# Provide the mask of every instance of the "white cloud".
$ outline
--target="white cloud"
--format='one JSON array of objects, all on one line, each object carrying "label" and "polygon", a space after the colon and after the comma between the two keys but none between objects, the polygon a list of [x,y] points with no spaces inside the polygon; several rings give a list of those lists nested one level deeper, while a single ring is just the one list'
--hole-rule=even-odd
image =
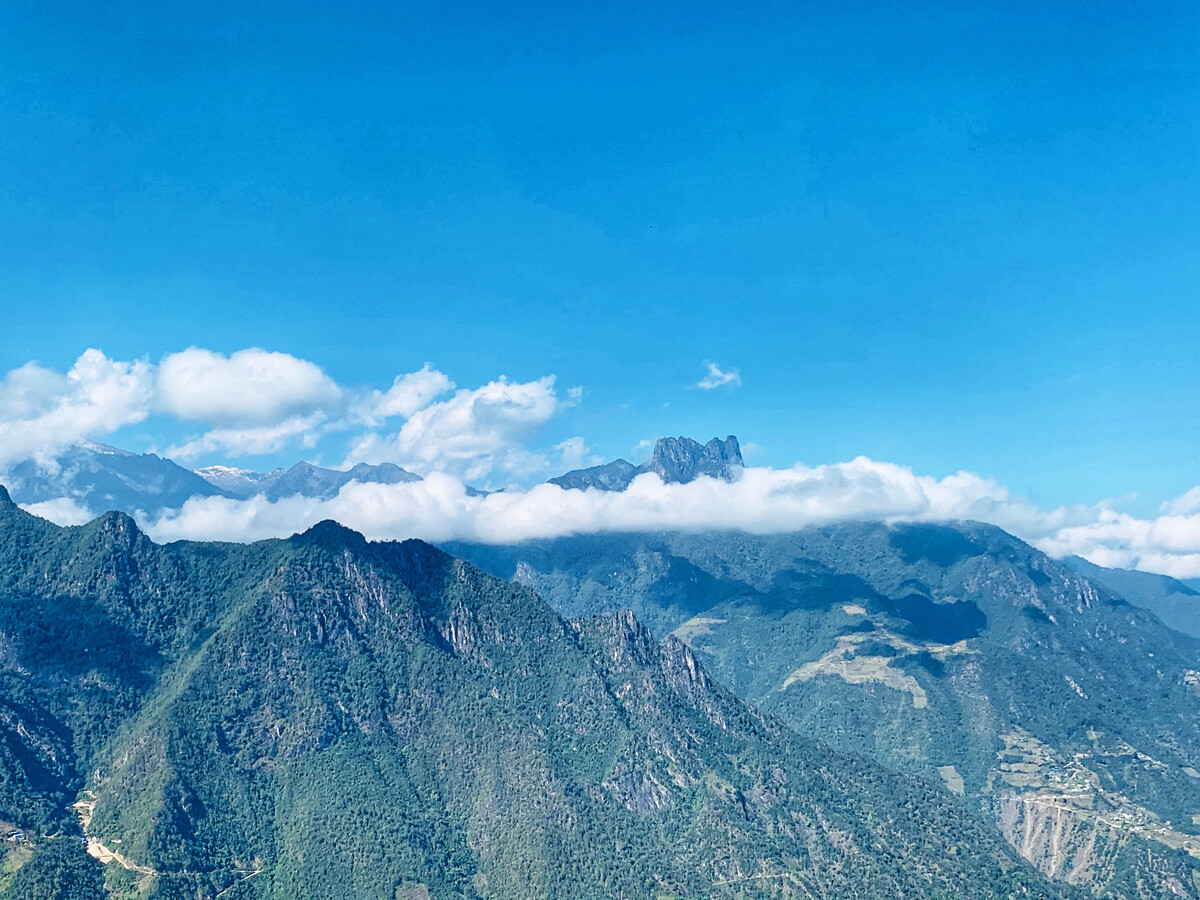
[{"label": "white cloud", "polygon": [[[152,411],[203,424],[208,430],[168,450],[183,461],[215,453],[236,456],[273,453],[288,445],[309,446],[332,432],[347,432],[353,446],[346,463],[394,461],[431,478],[409,485],[352,485],[331,501],[196,500],[150,524],[155,536],[248,538],[287,534],[322,518],[333,517],[374,537],[465,538],[498,542],[604,530],[737,528],[772,533],[832,520],[873,519],[886,521],[975,519],[992,522],[1056,556],[1078,554],[1098,564],[1200,577],[1200,486],[1163,504],[1157,517],[1143,518],[1119,511],[1111,504],[1041,509],[998,484],[965,471],[941,479],[917,475],[903,466],[861,458],[833,465],[776,470],[752,467],[734,484],[703,479],[689,485],[664,485],[653,476],[641,476],[625,493],[568,492],[551,485],[468,498],[462,481],[544,475],[550,467],[577,468],[598,462],[579,435],[559,442],[543,454],[527,446],[560,410],[581,401],[578,387],[559,394],[553,376],[520,383],[503,378],[438,399],[455,385],[431,365],[395,378],[389,390],[354,393],[336,384],[313,362],[253,348],[226,356],[196,347],[165,357],[158,368],[146,360],[118,361],[90,348],[64,373],[31,362],[0,377],[0,470],[30,457],[50,469],[55,456],[71,445],[143,421]],[[30,510],[59,522],[75,524],[90,514],[79,502],[63,498],[29,506]],[[738,373],[709,363],[705,387],[740,384]],[[381,422],[405,420],[384,430]]]},{"label": "white cloud", "polygon": [[[624,493],[566,490],[547,484],[483,496],[469,496],[460,478],[436,471],[421,482],[392,485],[350,483],[337,497],[324,501],[295,497],[272,503],[261,496],[241,501],[222,498],[195,498],[154,520],[142,521],[152,536],[159,540],[200,539],[250,540],[291,534],[329,517],[374,538],[463,539],[498,543],[606,531],[739,529],[756,533],[778,533],[835,521],[869,520],[886,522],[976,520],[993,523],[1057,557],[1076,553],[1101,565],[1144,569],[1184,577],[1200,577],[1200,513],[1141,519],[1101,505],[1040,509],[993,481],[965,471],[941,479],[916,474],[906,467],[861,457],[848,462],[814,467],[798,465],[788,469],[748,468],[736,482],[702,478],[686,485],[664,484],[655,474],[640,475]],[[55,501],[30,508],[60,523],[76,523],[87,513],[69,501]],[[564,454],[584,454],[582,442],[571,439],[556,447]]]},{"label": "white cloud", "polygon": [[73,498],[62,497],[50,500],[26,504],[21,504],[21,508],[32,514],[64,526],[82,525],[95,518],[95,513],[89,508]]},{"label": "white cloud", "polygon": [[483,479],[495,472],[523,475],[544,470],[548,464],[546,457],[526,450],[523,444],[559,411],[577,401],[578,393],[570,390],[567,400],[561,400],[556,393],[554,375],[529,382],[510,382],[504,376],[477,389],[459,389],[449,399],[432,403],[413,413],[395,435],[387,436],[369,432],[353,443],[346,463],[393,461],[419,472],[450,472],[469,480]]},{"label": "white cloud", "polygon": [[396,377],[388,392],[373,391],[364,407],[364,417],[368,423],[374,425],[380,419],[397,416],[408,418],[427,405],[437,397],[453,389],[455,385],[446,375],[426,363],[420,370]]},{"label": "white cloud", "polygon": [[705,363],[709,373],[697,383],[696,387],[706,390],[710,390],[727,385],[735,388],[743,383],[738,368],[731,368],[723,371],[716,363],[710,361]]},{"label": "white cloud", "polygon": [[274,424],[255,427],[218,429],[213,429],[198,437],[170,447],[164,453],[167,457],[183,462],[191,462],[205,455],[220,452],[229,457],[261,455],[277,452],[287,445],[298,441],[301,447],[311,448],[321,436],[325,415],[319,412],[308,416],[295,416]]},{"label": "white cloud", "polygon": [[[1049,553],[1058,556],[1077,554],[1101,565],[1157,572],[1183,578],[1200,577],[1200,512],[1183,515],[1167,514],[1151,519],[1140,518],[1106,508],[1100,508],[1092,521],[1070,523],[1042,539],[1039,545]],[[1175,500],[1166,507],[1188,508]]]},{"label": "white cloud", "polygon": [[387,390],[352,391],[336,383],[315,363],[286,354],[251,347],[225,355],[198,346],[166,355],[156,367],[147,361],[123,362],[110,360],[98,350],[87,350],[65,374],[31,362],[0,377],[0,470],[31,457],[48,471],[61,451],[86,439],[100,438],[156,413],[180,422],[200,423],[201,429],[161,451],[185,463],[210,455],[237,457],[271,454],[290,446],[310,448],[330,433],[345,433],[351,448],[346,463],[393,461],[424,471],[448,471],[477,480],[499,472],[510,478],[544,474],[548,457],[523,446],[557,411],[581,401],[582,389],[570,388],[564,399],[555,392],[553,376],[518,384],[502,377],[474,390],[459,390],[446,400],[436,401],[456,385],[428,362],[420,370],[397,376]]},{"label": "white cloud", "polygon": [[237,351],[228,356],[198,347],[165,356],[158,367],[157,400],[160,409],[180,419],[202,422],[224,428],[260,428],[303,417],[332,413],[342,401],[343,390],[314,363],[283,353],[251,348]]},{"label": "white cloud", "polygon": [[323,433],[321,429],[343,407],[345,391],[316,364],[284,353],[248,348],[226,356],[206,349],[194,347],[163,357],[157,372],[157,408],[182,420],[203,422],[213,427],[204,434],[168,448],[164,454],[189,462],[207,454],[222,453],[230,458],[273,453],[294,442],[310,448]]},{"label": "white cloud", "polygon": [[294,498],[271,504],[260,497],[245,501],[208,498],[191,500],[181,509],[148,524],[152,534],[165,541],[184,537],[244,540],[287,535],[325,518],[333,518],[374,538],[422,537],[429,540],[466,539],[497,543],[603,531],[740,529],[757,533],[776,533],[839,520],[916,521],[983,519],[1039,540],[1086,516],[1084,509],[1042,511],[1010,496],[1000,485],[966,472],[940,479],[916,475],[906,467],[860,457],[849,462],[815,467],[795,466],[789,469],[750,468],[734,483],[704,477],[688,484],[664,484],[655,474],[642,474],[623,492],[565,490],[548,484],[479,497],[468,496],[460,480],[438,473],[421,482],[395,485],[351,484],[332,500],[316,501]]},{"label": "white cloud", "polygon": [[1180,497],[1163,503],[1160,508],[1160,513],[1179,516],[1200,512],[1200,486],[1192,488]]},{"label": "white cloud", "polygon": [[109,433],[123,426],[141,421],[148,415],[153,389],[153,367],[145,361],[123,362],[108,359],[100,350],[87,349],[64,376],[33,362],[11,371],[0,381],[0,466],[31,458],[47,465],[61,451],[94,433]]}]

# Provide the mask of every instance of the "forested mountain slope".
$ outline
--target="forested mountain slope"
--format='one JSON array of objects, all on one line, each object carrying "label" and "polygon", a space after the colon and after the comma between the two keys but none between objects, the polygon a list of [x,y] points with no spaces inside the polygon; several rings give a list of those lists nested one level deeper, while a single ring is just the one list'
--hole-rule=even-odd
[{"label": "forested mountain slope", "polygon": [[[78,528],[58,528],[18,510],[0,490],[0,692],[4,779],[0,786],[0,819],[24,830],[27,840],[9,849],[1,889],[11,897],[45,896],[47,888],[81,897],[233,898],[606,897],[962,897],[1068,897],[1016,857],[987,825],[946,793],[796,736],[714,684],[683,641],[658,641],[627,612],[566,622],[527,588],[498,580],[422,542],[372,543],[330,522],[290,539],[249,545],[153,544],[119,513]],[[95,853],[110,859],[102,874],[71,837],[83,820]]]},{"label": "forested mountain slope", "polygon": [[1102,567],[1076,556],[1063,559],[1064,564],[1073,570],[1106,587],[1135,605],[1149,610],[1171,627],[1193,637],[1200,637],[1200,591],[1182,581],[1163,575],[1140,571]]},{"label": "forested mountain slope", "polygon": [[781,716],[798,731],[945,785],[949,791],[972,797],[1022,855],[1056,878],[1120,897],[1196,896],[1193,855],[1200,849],[1200,681],[1200,644],[995,527],[971,523],[958,525],[843,524],[772,537],[737,533],[598,535],[499,547],[452,544],[447,548],[492,572],[532,587],[566,615],[599,614],[629,606],[660,635],[673,634],[690,645],[717,678],[760,707]]}]

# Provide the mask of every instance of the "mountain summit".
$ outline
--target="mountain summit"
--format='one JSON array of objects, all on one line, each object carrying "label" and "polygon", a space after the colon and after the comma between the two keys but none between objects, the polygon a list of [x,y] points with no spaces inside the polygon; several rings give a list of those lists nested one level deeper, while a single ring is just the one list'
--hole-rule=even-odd
[{"label": "mountain summit", "polygon": [[609,491],[622,491],[640,474],[653,471],[666,483],[689,483],[702,475],[732,481],[744,465],[739,444],[736,436],[730,435],[723,441],[715,437],[705,445],[686,437],[667,437],[658,439],[650,459],[638,467],[621,458],[604,465],[571,471],[552,479],[548,482],[569,489],[582,489],[593,488]]}]

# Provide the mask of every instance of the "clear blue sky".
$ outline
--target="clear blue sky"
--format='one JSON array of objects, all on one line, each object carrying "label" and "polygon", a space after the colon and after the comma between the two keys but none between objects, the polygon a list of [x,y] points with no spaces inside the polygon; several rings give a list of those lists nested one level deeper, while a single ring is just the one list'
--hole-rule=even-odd
[{"label": "clear blue sky", "polygon": [[[1140,492],[1158,502],[1200,482],[1200,6],[1187,3],[637,4],[586,13],[573,5],[4,3],[0,17],[0,366],[4,371],[32,359],[63,369],[88,345],[124,360],[198,345],[226,352],[255,345],[312,359],[342,383],[384,385],[428,360],[466,387],[505,374],[522,381],[555,372],[561,385],[583,385],[585,400],[552,426],[556,435],[582,434],[601,457],[621,456],[645,436],[735,434],[762,447],[759,463],[828,462],[865,454],[937,475],[968,467],[1049,505]],[[741,370],[740,389],[696,391],[705,359]]]}]

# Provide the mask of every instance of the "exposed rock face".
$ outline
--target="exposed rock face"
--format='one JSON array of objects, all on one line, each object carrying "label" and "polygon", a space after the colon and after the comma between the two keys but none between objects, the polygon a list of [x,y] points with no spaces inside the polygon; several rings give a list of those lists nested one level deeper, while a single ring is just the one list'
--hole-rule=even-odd
[{"label": "exposed rock face", "polygon": [[1150,610],[1169,626],[1193,637],[1200,637],[1200,591],[1185,582],[1163,575],[1146,572],[1100,567],[1075,555],[1062,560],[1063,564],[1114,592],[1136,606]]},{"label": "exposed rock face", "polygon": [[724,441],[714,438],[704,445],[687,437],[659,438],[649,461],[637,467],[622,458],[604,465],[572,471],[548,481],[566,489],[583,489],[592,488],[608,491],[622,491],[640,474],[652,472],[668,483],[688,483],[702,476],[733,480],[744,465],[737,437],[730,435]]},{"label": "exposed rock face", "polygon": [[[1029,794],[1010,793],[999,796],[996,803],[997,820],[1004,837],[1022,857],[1052,879],[1096,889],[1107,887],[1112,894],[1120,896],[1122,892],[1112,889],[1112,882],[1121,874],[1125,861],[1125,853],[1137,850],[1129,845],[1135,841],[1134,833],[1119,826],[1118,819],[1100,814],[1082,815],[1080,811],[1055,802],[1054,798]],[[1165,897],[1196,897],[1195,887],[1185,866],[1172,867],[1163,861],[1147,860],[1152,865],[1158,862],[1152,889]]]},{"label": "exposed rock face", "polygon": [[687,483],[703,475],[731,480],[737,470],[744,466],[737,437],[730,435],[724,441],[714,438],[704,445],[685,437],[659,439],[650,460],[644,465],[644,470],[655,472],[666,482]]}]

